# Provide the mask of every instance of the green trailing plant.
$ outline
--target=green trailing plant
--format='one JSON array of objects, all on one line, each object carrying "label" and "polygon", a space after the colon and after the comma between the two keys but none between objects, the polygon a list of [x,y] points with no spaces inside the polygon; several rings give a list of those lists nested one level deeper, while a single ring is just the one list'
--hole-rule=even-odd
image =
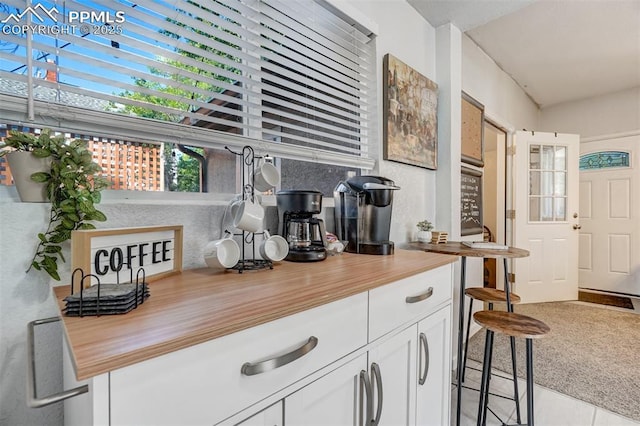
[{"label": "green trailing plant", "polygon": [[422,220],[416,224],[417,228],[421,231],[431,231],[433,228],[433,226],[431,222],[427,220]]},{"label": "green trailing plant", "polygon": [[[47,129],[36,135],[11,130],[0,148],[9,148],[20,151],[28,151],[38,158],[51,158],[50,170],[33,173],[31,179],[46,185],[46,193],[51,205],[49,221],[46,232],[37,234],[38,244],[27,272],[32,268],[45,271],[54,279],[59,281],[58,259],[65,263],[61,244],[70,239],[72,230],[95,229],[92,221],[106,222],[106,216],[94,206],[101,201],[101,191],[110,185],[101,175],[102,168],[92,160],[92,154],[84,140],[66,141],[63,135],[52,136],[50,130]],[[12,150],[3,150],[0,155],[3,156]]]}]

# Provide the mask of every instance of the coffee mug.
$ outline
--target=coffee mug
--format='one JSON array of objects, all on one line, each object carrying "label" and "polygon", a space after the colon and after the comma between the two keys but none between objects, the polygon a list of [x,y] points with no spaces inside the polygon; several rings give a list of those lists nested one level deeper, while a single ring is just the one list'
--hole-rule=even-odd
[{"label": "coffee mug", "polygon": [[233,219],[233,226],[248,232],[257,232],[262,228],[264,216],[264,210],[261,205],[248,199],[244,200],[238,200],[234,202],[231,207],[231,212]]},{"label": "coffee mug", "polygon": [[260,166],[256,168],[251,178],[252,179],[254,188],[260,192],[264,192],[269,190],[276,186],[280,183],[280,174],[276,166],[269,162],[263,162]]},{"label": "coffee mug", "polygon": [[237,264],[240,258],[240,249],[237,243],[230,236],[225,238],[209,242],[205,247],[204,252],[204,260],[208,267],[215,268],[231,268]]},{"label": "coffee mug", "polygon": [[270,235],[268,231],[264,231],[264,238],[259,248],[260,254],[264,260],[279,261],[283,260],[287,255],[289,251],[289,245],[285,238],[279,235]]}]

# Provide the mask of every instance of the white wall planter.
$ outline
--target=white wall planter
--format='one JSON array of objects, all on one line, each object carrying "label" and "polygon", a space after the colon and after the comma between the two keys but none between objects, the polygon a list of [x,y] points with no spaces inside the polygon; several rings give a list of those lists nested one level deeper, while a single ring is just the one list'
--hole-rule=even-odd
[{"label": "white wall planter", "polygon": [[34,156],[31,152],[19,151],[7,153],[6,158],[8,163],[21,201],[26,202],[48,202],[46,190],[46,184],[36,182],[31,179],[32,174],[40,171],[49,172],[51,165],[51,158],[41,158]]},{"label": "white wall planter", "polygon": [[432,234],[432,232],[430,231],[418,231],[417,237],[418,241],[422,242],[429,243],[431,242]]}]

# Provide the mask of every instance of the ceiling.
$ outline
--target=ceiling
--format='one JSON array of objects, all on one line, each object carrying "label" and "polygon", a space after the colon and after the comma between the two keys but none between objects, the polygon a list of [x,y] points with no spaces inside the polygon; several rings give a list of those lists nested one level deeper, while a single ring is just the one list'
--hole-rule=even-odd
[{"label": "ceiling", "polygon": [[640,86],[640,0],[407,0],[411,5],[435,27],[451,22],[464,32],[504,70],[542,108],[564,102],[573,101]]}]

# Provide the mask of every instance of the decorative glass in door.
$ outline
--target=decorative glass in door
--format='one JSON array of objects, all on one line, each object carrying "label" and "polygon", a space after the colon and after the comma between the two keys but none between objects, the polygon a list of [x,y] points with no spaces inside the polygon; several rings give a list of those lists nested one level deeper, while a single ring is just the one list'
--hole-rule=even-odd
[{"label": "decorative glass in door", "polygon": [[529,221],[534,222],[562,222],[567,220],[566,208],[567,204],[567,147],[562,145],[530,145],[529,152]]}]

